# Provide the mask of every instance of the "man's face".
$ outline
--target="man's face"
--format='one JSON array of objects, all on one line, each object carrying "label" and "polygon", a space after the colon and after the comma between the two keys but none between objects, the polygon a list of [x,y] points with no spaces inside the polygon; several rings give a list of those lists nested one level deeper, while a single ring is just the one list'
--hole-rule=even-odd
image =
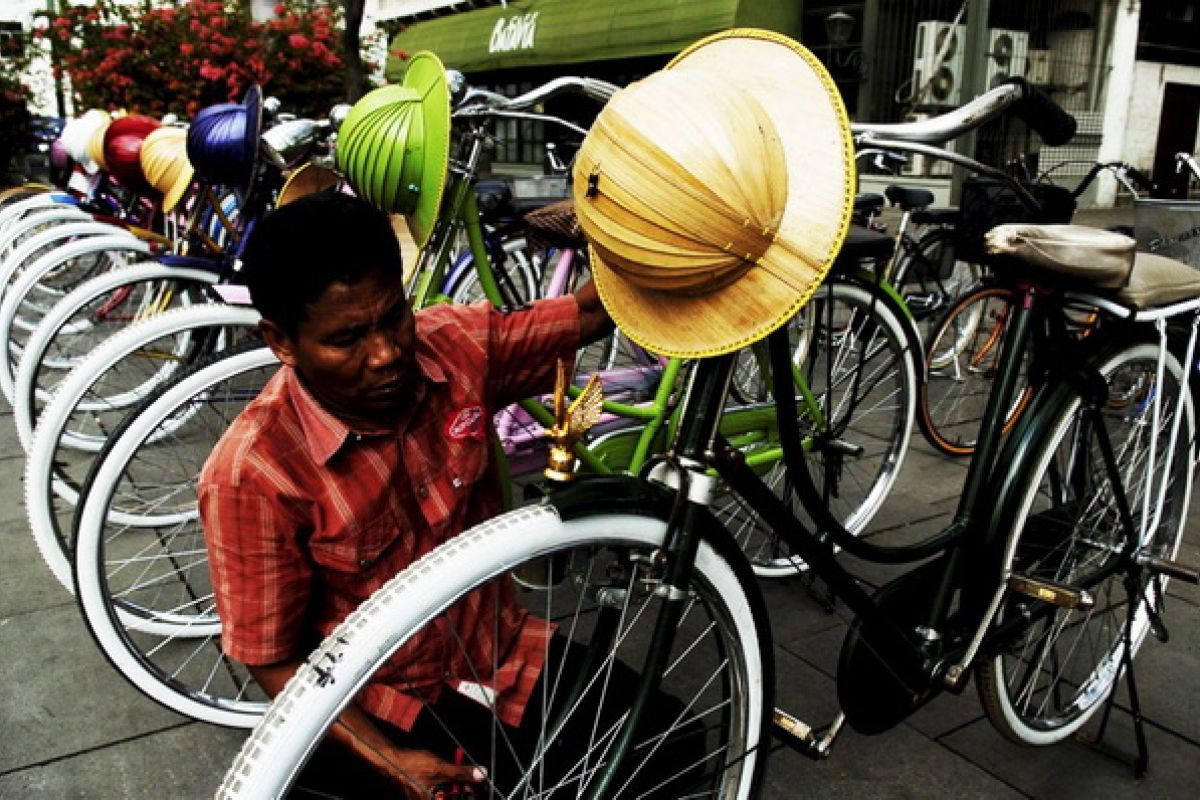
[{"label": "man's face", "polygon": [[392,423],[411,395],[419,374],[414,362],[415,320],[406,297],[400,275],[377,269],[356,284],[332,283],[315,302],[306,307],[305,317],[292,337],[271,323],[264,323],[264,334],[268,343],[284,363],[295,368],[315,397],[330,411],[347,423],[371,426]]}]

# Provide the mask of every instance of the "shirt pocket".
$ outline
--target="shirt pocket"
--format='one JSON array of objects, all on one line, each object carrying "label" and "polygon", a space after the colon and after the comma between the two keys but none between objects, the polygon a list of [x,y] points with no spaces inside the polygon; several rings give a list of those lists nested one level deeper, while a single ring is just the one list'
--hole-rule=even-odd
[{"label": "shirt pocket", "polygon": [[381,555],[399,536],[399,528],[393,515],[388,513],[366,524],[350,527],[343,533],[330,536],[315,536],[308,542],[313,559],[319,565],[340,572],[363,572],[373,567]]}]

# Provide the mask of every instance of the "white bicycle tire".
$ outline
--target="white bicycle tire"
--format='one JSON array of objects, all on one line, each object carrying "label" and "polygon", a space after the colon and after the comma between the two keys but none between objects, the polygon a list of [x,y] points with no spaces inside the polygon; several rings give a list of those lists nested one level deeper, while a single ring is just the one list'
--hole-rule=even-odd
[{"label": "white bicycle tire", "polygon": [[71,221],[89,221],[97,225],[101,225],[90,216],[73,206],[63,205],[44,209],[28,215],[13,223],[0,234],[0,260],[5,260],[9,252],[20,246],[20,237],[38,228],[55,223],[65,223]]},{"label": "white bicycle tire", "polygon": [[4,231],[27,214],[39,210],[59,206],[77,207],[69,201],[60,193],[47,192],[20,200],[0,208],[0,232]]},{"label": "white bicycle tire", "polygon": [[211,384],[214,371],[234,373],[278,362],[274,355],[266,346],[243,351],[212,363],[171,384],[125,426],[91,476],[79,509],[73,568],[77,600],[90,633],[112,665],[145,694],[165,706],[194,719],[230,727],[251,727],[263,713],[266,703],[250,701],[235,702],[224,699],[200,700],[194,687],[173,688],[131,652],[117,626],[122,625],[136,631],[164,637],[198,638],[219,636],[221,623],[214,612],[204,615],[158,613],[155,619],[134,616],[111,604],[106,583],[101,577],[105,548],[105,522],[114,484],[118,482],[129,459],[139,448],[145,436],[165,414],[196,393],[197,387]]},{"label": "white bicycle tire", "polygon": [[[46,276],[65,261],[87,254],[119,250],[147,256],[151,251],[148,244],[126,234],[94,236],[68,243],[38,259],[27,267],[5,293],[3,302],[0,306],[0,342],[11,342],[13,326],[21,306],[29,292]],[[4,358],[0,358],[0,387],[9,403],[13,402],[14,382],[14,367],[6,353]]]},{"label": "white bicycle tire", "polygon": [[[215,796],[224,800],[281,797],[333,719],[357,693],[381,662],[393,652],[410,632],[438,615],[467,589],[542,554],[561,548],[600,541],[633,542],[652,547],[660,544],[667,528],[662,520],[629,514],[600,514],[564,521],[550,505],[521,508],[495,518],[451,539],[404,570],[359,607],[316,649],[271,705],[265,717],[241,749]],[[727,602],[741,600],[736,578],[724,560],[706,543],[701,543],[696,561],[697,569],[730,592]],[[757,637],[742,648],[751,663],[753,697],[762,698],[763,665],[759,658],[762,646],[749,603],[736,608],[738,629]],[[751,743],[739,797],[748,796],[758,759],[765,755],[765,743]],[[749,702],[748,731],[762,731],[762,703]]]},{"label": "white bicycle tire", "polygon": [[[120,360],[158,338],[193,328],[224,326],[254,326],[261,318],[253,308],[213,304],[173,310],[141,322],[107,339],[61,383],[37,422],[27,459],[24,485],[26,513],[35,544],[54,577],[70,592],[74,592],[70,562],[54,528],[48,501],[52,491],[69,504],[77,503],[78,493],[53,478],[53,464],[62,429],[81,398],[98,378]],[[98,452],[104,443],[95,443],[93,452]]]},{"label": "white bicycle tire", "polygon": [[12,405],[17,432],[24,451],[28,453],[32,443],[33,413],[29,400],[36,375],[37,367],[54,336],[58,334],[61,326],[79,310],[97,297],[130,283],[157,280],[181,279],[214,284],[218,279],[216,273],[199,269],[189,269],[164,265],[157,262],[146,262],[118,269],[95,277],[75,288],[44,317],[26,343],[15,377]]}]

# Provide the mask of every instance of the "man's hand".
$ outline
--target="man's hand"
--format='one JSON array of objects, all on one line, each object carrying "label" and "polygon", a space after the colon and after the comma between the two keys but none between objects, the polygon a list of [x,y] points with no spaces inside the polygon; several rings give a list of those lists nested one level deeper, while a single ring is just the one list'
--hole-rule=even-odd
[{"label": "man's hand", "polygon": [[[476,785],[488,779],[486,769],[470,765],[449,763],[426,751],[399,748],[379,730],[369,715],[355,704],[344,710],[329,732],[330,737],[403,789],[405,798],[412,800],[425,800],[434,796],[434,790],[441,785],[454,784]],[[274,698],[302,663],[300,659],[270,665],[249,667],[251,674],[268,695]],[[459,797],[472,797],[460,791]]]},{"label": "man's hand", "polygon": [[474,793],[470,786],[487,780],[486,770],[476,766],[451,764],[426,751],[393,749],[384,755],[384,760],[378,762],[372,759],[372,765],[404,789],[406,799],[411,800],[423,800],[437,796],[439,788],[445,800],[455,797],[461,798],[472,797]]},{"label": "man's hand", "polygon": [[574,294],[580,313],[580,347],[597,340],[613,330],[614,325],[602,303],[593,281],[589,279],[585,284],[577,289]]}]

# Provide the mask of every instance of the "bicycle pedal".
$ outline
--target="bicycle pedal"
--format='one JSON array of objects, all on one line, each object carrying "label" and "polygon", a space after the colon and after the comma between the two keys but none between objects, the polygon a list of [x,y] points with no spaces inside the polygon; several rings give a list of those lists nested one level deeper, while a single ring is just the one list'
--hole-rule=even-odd
[{"label": "bicycle pedal", "polygon": [[1006,582],[1009,590],[1028,597],[1066,609],[1088,609],[1094,606],[1095,600],[1089,592],[1071,587],[1064,584],[1018,575],[1011,575]]},{"label": "bicycle pedal", "polygon": [[829,757],[834,739],[841,730],[841,718],[831,725],[819,730],[815,729],[795,716],[776,707],[773,711],[773,725],[775,736],[792,749],[814,760],[821,760]]},{"label": "bicycle pedal", "polygon": [[1200,584],[1200,568],[1170,560],[1152,556],[1139,559],[1143,566],[1155,573],[1160,573],[1166,576],[1194,584]]}]

